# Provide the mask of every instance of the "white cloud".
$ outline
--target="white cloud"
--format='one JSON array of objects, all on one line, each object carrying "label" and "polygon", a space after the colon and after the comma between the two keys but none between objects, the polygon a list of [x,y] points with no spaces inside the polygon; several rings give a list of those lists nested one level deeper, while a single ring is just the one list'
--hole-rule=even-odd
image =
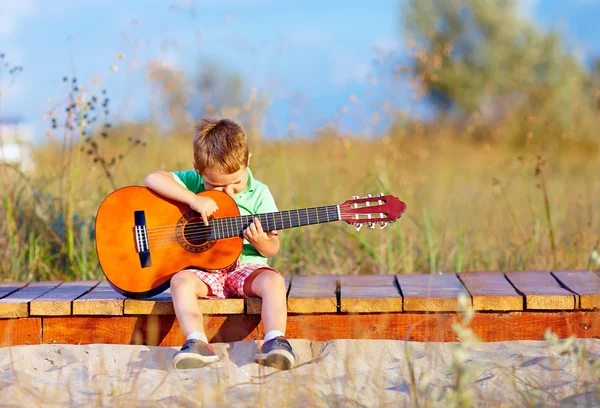
[{"label": "white cloud", "polygon": [[37,7],[36,0],[8,0],[0,2],[0,38],[9,37],[16,31],[17,27],[22,21],[24,19],[34,14]]}]

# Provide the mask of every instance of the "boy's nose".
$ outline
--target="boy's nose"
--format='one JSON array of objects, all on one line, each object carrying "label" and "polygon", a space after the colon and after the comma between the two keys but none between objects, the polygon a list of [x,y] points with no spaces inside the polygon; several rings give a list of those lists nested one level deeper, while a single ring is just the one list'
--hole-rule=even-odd
[{"label": "boy's nose", "polygon": [[227,186],[226,188],[225,186],[224,192],[230,196],[231,197],[233,197],[234,193],[234,191],[233,187],[229,186]]}]

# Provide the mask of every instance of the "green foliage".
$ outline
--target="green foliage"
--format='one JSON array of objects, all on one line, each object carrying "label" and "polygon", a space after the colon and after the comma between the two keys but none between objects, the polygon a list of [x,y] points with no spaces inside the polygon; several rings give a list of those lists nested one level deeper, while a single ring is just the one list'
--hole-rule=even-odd
[{"label": "green foliage", "polygon": [[472,120],[471,126],[483,128],[486,135],[506,135],[505,128],[520,144],[534,137],[545,141],[562,140],[599,140],[589,127],[598,124],[593,92],[590,86],[591,73],[583,68],[576,57],[561,42],[558,31],[545,32],[519,15],[516,0],[405,0],[403,10],[404,33],[410,38],[412,67],[424,94],[438,109],[439,115],[446,116],[451,114],[460,118]]}]

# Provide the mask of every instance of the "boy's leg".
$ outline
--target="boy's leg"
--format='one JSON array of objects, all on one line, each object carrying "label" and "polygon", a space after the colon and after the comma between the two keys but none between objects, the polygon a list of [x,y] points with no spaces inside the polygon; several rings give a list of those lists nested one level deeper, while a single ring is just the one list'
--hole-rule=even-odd
[{"label": "boy's leg", "polygon": [[197,300],[198,297],[207,296],[210,291],[209,287],[191,271],[185,270],[174,275],[171,280],[171,293],[176,316],[183,332],[186,337],[186,341],[179,352],[176,353],[173,360],[173,367],[179,369],[185,369],[201,367],[212,362],[220,360],[213,348],[209,345],[204,330],[202,313]]},{"label": "boy's leg", "polygon": [[179,324],[186,338],[193,332],[199,332],[204,333],[203,318],[201,310],[197,300],[200,297],[208,296],[209,291],[209,287],[191,271],[187,270],[183,270],[174,275],[171,279],[170,287],[175,313]]},{"label": "boy's leg", "polygon": [[283,276],[271,269],[258,269],[248,276],[244,282],[244,294],[249,297],[260,297],[262,301],[261,317],[263,324],[265,333],[275,330],[285,334],[287,321],[287,306],[286,297],[287,289]]},{"label": "boy's leg", "polygon": [[248,276],[244,283],[244,294],[249,297],[261,297],[262,303],[261,316],[266,337],[259,351],[254,358],[255,362],[281,369],[289,369],[295,364],[295,356],[289,343],[284,337],[287,323],[287,306],[286,297],[287,289],[283,276],[271,269],[259,269]]}]

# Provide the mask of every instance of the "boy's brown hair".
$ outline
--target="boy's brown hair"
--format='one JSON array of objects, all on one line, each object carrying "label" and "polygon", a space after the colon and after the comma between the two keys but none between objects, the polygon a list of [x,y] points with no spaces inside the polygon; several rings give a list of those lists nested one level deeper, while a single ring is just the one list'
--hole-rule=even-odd
[{"label": "boy's brown hair", "polygon": [[201,174],[208,169],[212,171],[219,171],[225,174],[231,174],[248,165],[249,153],[247,141],[247,137],[241,126],[229,119],[205,119],[200,120],[196,125],[193,139],[194,153],[194,158],[197,169]]}]

